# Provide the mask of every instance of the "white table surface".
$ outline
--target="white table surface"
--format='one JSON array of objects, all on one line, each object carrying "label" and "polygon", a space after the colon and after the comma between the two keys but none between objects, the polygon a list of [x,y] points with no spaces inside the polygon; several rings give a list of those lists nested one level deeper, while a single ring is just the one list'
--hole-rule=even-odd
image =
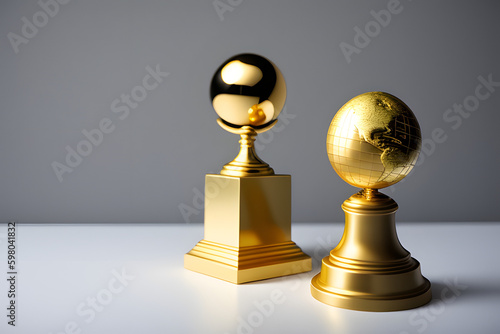
[{"label": "white table surface", "polygon": [[[363,312],[335,308],[319,302],[310,295],[310,280],[320,269],[320,260],[339,242],[343,229],[342,223],[305,224],[292,224],[292,239],[313,258],[313,270],[308,273],[241,285],[236,285],[183,269],[183,254],[190,250],[203,236],[203,225],[130,224],[104,225],[39,225],[17,224],[18,285],[16,328],[7,324],[7,280],[2,278],[0,285],[1,333],[45,334],[74,333],[149,333],[347,333],[500,333],[500,223],[397,223],[400,242],[420,261],[423,273],[432,283],[433,301],[424,307],[405,311],[381,313]],[[7,274],[7,224],[0,224],[0,258],[5,278]],[[123,274],[121,282],[115,278]]]}]

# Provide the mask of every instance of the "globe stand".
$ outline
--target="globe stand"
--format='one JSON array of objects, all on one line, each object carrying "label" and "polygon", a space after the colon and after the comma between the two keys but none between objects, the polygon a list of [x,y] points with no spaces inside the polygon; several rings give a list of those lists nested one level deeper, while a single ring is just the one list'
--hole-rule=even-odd
[{"label": "globe stand", "polygon": [[358,193],[353,195],[343,203],[342,208],[345,213],[345,227],[343,237],[339,243],[322,262],[321,272],[311,280],[311,292],[313,297],[324,303],[337,307],[365,311],[394,311],[414,308],[428,303],[431,299],[430,282],[421,275],[419,262],[411,256],[409,252],[402,247],[398,239],[395,224],[395,213],[398,208],[397,203],[389,197],[379,192],[375,189],[364,189]]},{"label": "globe stand", "polygon": [[253,145],[257,133],[268,130],[275,125],[275,121],[265,128],[255,129],[250,126],[234,128],[227,125],[219,119],[218,123],[226,130],[241,135],[240,152],[234,160],[224,166],[220,175],[207,173],[205,181],[205,226],[204,237],[184,258],[184,265],[187,269],[237,284],[309,271],[312,269],[311,258],[303,252],[291,239],[291,175],[275,175],[273,170],[269,165],[258,158]]}]

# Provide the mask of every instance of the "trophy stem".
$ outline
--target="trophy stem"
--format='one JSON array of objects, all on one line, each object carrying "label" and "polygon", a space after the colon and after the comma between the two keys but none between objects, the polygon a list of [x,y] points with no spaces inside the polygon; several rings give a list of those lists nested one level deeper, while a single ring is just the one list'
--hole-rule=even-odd
[{"label": "trophy stem", "polygon": [[346,215],[344,233],[340,242],[322,262],[321,272],[311,280],[311,292],[316,299],[330,305],[344,308],[367,311],[391,311],[408,309],[420,306],[430,301],[431,297],[430,282],[421,275],[419,262],[411,256],[409,252],[403,248],[398,239],[395,223],[395,216],[398,206],[394,200],[374,189],[364,189],[358,193],[353,195],[343,203],[342,208]]},{"label": "trophy stem", "polygon": [[220,172],[223,175],[240,177],[249,176],[259,176],[274,175],[273,169],[266,163],[260,159],[255,151],[254,142],[258,133],[250,126],[244,126],[239,129],[240,138],[240,149],[239,153],[234,160],[226,164]]},{"label": "trophy stem", "polygon": [[368,200],[370,200],[374,198],[375,197],[379,196],[381,193],[378,192],[378,189],[366,188],[365,188],[361,190],[360,194],[365,198]]}]

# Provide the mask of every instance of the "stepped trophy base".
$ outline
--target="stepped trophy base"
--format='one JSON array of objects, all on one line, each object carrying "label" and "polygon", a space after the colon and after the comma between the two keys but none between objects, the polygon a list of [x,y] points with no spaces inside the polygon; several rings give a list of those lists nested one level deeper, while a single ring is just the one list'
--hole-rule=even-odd
[{"label": "stepped trophy base", "polygon": [[212,174],[207,174],[205,188],[206,199],[205,206],[205,236],[184,258],[184,265],[187,269],[237,284],[310,271],[312,267],[311,260],[291,239],[291,179],[289,175],[277,175],[240,177]]},{"label": "stepped trophy base", "polygon": [[314,298],[322,302],[337,307],[365,311],[394,311],[415,308],[428,303],[431,299],[430,282],[421,274],[419,262],[411,257],[410,253],[401,246],[397,236],[395,224],[395,213],[398,207],[396,203],[391,198],[376,191],[369,191],[365,190],[350,197],[342,206],[346,217],[344,233],[342,238],[337,247],[331,251],[329,256],[325,257],[322,262],[321,272],[311,280],[311,292]]}]

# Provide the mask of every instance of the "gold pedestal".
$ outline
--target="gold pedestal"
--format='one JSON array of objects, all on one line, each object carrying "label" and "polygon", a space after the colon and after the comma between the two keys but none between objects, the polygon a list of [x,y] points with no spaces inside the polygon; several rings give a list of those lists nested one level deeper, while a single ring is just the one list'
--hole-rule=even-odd
[{"label": "gold pedestal", "polygon": [[344,234],[339,243],[322,262],[321,272],[311,280],[311,293],[315,298],[324,303],[337,307],[365,311],[393,311],[414,308],[428,303],[431,299],[430,282],[421,275],[420,265],[400,243],[397,236],[395,224],[395,213],[398,207],[395,201],[375,190],[367,189],[352,196],[342,204],[346,216]]},{"label": "gold pedestal", "polygon": [[185,268],[237,284],[309,271],[311,270],[311,258],[305,254],[301,250],[291,239],[291,179],[289,175],[278,175],[241,177],[212,174],[207,174],[205,182],[205,238],[183,257]]}]

